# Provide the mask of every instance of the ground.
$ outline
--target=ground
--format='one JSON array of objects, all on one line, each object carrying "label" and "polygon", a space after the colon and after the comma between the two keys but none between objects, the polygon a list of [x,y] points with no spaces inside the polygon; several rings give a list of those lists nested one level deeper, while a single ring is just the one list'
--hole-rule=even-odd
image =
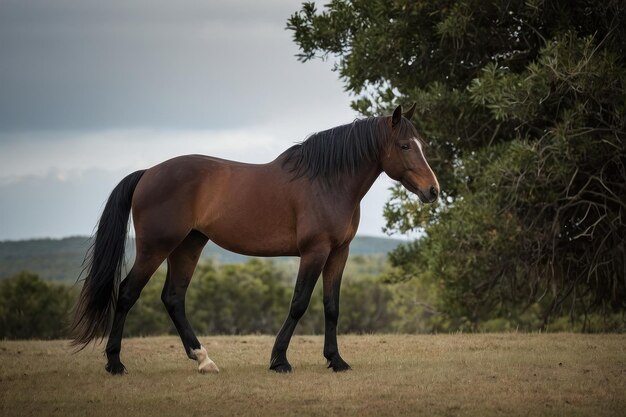
[{"label": "ground", "polygon": [[267,371],[273,336],[204,337],[200,339],[221,371],[218,375],[197,374],[195,363],[186,358],[178,337],[160,337],[127,339],[123,341],[122,359],[130,372],[124,376],[110,376],[104,370],[105,359],[100,345],[73,355],[66,341],[0,341],[0,416],[65,416],[69,415],[100,416],[280,416],[284,415],[313,416],[417,416],[502,416],[626,416],[626,335],[532,334],[452,334],[448,335],[383,335],[339,336],[341,354],[353,367],[353,371],[337,374],[326,368],[322,354],[323,338],[319,336],[296,336],[288,353],[295,372],[285,375]]}]

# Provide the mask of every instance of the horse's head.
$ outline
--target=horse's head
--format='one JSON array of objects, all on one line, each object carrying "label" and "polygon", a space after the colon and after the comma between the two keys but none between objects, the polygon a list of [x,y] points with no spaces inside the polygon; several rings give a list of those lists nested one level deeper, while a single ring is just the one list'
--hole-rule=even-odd
[{"label": "horse's head", "polygon": [[393,115],[384,119],[388,127],[389,141],[381,161],[382,167],[386,174],[393,179],[401,182],[404,187],[417,195],[422,202],[431,203],[437,199],[440,189],[437,179],[425,158],[418,132],[410,121],[416,106],[414,105],[403,115],[401,105],[396,108]]}]

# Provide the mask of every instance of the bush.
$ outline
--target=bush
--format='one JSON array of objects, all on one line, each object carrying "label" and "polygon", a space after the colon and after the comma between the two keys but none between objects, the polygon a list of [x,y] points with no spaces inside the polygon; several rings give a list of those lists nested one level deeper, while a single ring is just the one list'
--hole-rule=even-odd
[{"label": "bush", "polygon": [[26,272],[22,272],[12,277],[0,281],[0,338],[7,339],[49,339],[65,337],[69,323],[69,313],[77,296],[76,289],[64,285],[44,282],[36,275]]}]

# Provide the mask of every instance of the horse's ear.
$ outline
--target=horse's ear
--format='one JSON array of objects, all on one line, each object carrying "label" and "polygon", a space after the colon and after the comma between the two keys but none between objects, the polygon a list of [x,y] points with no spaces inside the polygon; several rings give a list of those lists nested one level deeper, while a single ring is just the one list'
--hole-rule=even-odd
[{"label": "horse's ear", "polygon": [[402,117],[402,108],[400,104],[394,111],[392,117],[392,127],[396,127],[400,122]]},{"label": "horse's ear", "polygon": [[410,120],[413,116],[416,108],[416,102],[414,102],[410,109],[403,114],[403,116]]}]

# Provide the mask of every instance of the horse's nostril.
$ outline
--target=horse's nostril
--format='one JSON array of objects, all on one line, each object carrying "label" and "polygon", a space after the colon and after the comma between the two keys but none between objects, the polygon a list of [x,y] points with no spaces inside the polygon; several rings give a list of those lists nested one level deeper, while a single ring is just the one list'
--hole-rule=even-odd
[{"label": "horse's nostril", "polygon": [[430,191],[431,196],[433,200],[437,198],[438,194],[438,193],[437,189],[433,186],[431,186]]}]

